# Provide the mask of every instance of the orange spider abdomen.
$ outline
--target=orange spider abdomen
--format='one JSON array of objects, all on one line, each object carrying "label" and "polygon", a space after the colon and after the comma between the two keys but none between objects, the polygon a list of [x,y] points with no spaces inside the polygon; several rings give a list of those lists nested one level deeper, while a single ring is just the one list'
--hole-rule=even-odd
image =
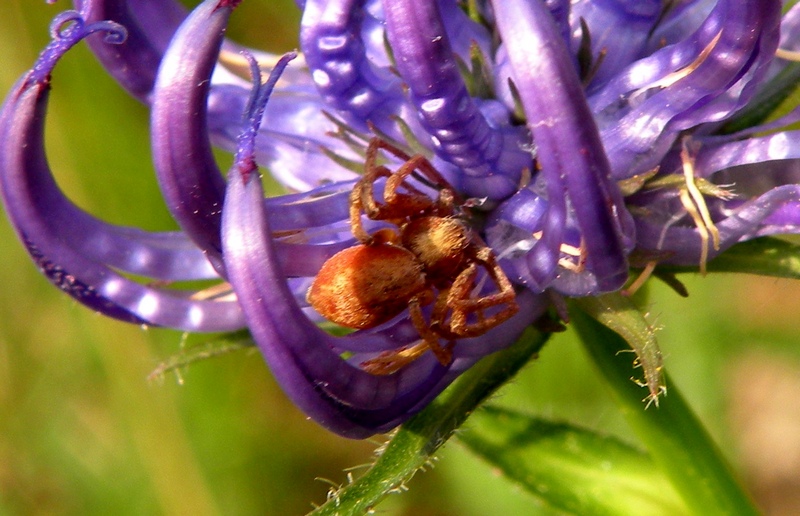
[{"label": "orange spider abdomen", "polygon": [[307,299],[311,306],[327,319],[342,326],[358,329],[371,328],[394,317],[407,308],[409,300],[427,289],[422,265],[412,253],[400,247],[388,244],[358,245],[342,250],[324,263],[307,294]]}]

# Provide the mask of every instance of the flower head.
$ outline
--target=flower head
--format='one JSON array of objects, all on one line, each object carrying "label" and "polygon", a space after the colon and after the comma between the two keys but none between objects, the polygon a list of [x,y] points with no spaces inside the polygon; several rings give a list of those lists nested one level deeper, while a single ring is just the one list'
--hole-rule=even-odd
[{"label": "flower head", "polygon": [[[238,2],[207,0],[189,13],[173,1],[82,0],[53,22],[53,41],[7,96],[0,118],[0,181],[7,212],[33,259],[48,279],[93,310],[129,322],[204,332],[248,328],[284,389],[305,412],[329,429],[352,438],[391,429],[418,411],[479,358],[509,345],[544,312],[554,295],[589,296],[622,289],[632,263],[699,265],[739,240],[798,230],[798,187],[790,182],[794,132],[780,129],[796,118],[730,131],[786,66],[775,57],[777,47],[794,43],[779,29],[796,24],[797,8],[782,17],[775,1],[581,1],[477,2],[466,11],[455,0],[303,1],[299,56],[278,56],[241,48],[223,38],[226,24]],[[80,210],[58,189],[47,163],[41,139],[52,71],[61,56],[84,37],[108,71],[126,90],[149,106],[155,169],[166,204],[182,231],[154,233],[110,225]],[[400,252],[422,285],[400,299],[400,312],[336,338],[317,327],[323,318],[307,299],[307,291],[322,267],[360,245],[370,257],[345,269],[357,278],[378,262],[374,250],[382,245]],[[188,291],[135,282],[131,274],[156,281],[217,280],[223,289]],[[262,165],[291,193],[265,198],[257,165]],[[212,143],[236,154],[226,179],[213,160]],[[430,227],[461,227],[464,243],[441,244]],[[380,311],[394,294],[385,294],[358,309]],[[443,250],[451,251],[446,259],[424,257]],[[391,367],[377,375],[373,364],[385,362]]]}]

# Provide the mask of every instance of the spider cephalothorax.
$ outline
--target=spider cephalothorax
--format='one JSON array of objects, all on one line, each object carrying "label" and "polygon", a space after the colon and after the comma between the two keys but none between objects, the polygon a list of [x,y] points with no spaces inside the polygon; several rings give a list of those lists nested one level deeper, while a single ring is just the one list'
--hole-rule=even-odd
[{"label": "spider cephalothorax", "polygon": [[[462,204],[453,189],[424,156],[411,156],[383,140],[374,137],[367,150],[364,176],[357,182],[350,196],[350,221],[353,234],[361,243],[338,253],[325,262],[308,292],[308,301],[319,313],[331,321],[350,328],[367,329],[389,320],[408,308],[411,319],[422,340],[414,346],[386,353],[361,365],[374,374],[389,374],[430,349],[443,365],[452,360],[452,345],[456,339],[482,335],[519,311],[513,286],[497,263],[493,253],[463,217]],[[394,172],[377,163],[378,153],[381,148],[406,162]],[[362,225],[362,212],[368,219],[392,223],[396,228],[385,227],[368,234]],[[412,175],[433,186],[437,192],[434,199],[408,181]],[[488,294],[477,281],[482,268],[497,288]],[[376,200],[374,193],[375,182],[386,177],[382,202]],[[432,303],[433,307],[427,320],[421,308]]]}]

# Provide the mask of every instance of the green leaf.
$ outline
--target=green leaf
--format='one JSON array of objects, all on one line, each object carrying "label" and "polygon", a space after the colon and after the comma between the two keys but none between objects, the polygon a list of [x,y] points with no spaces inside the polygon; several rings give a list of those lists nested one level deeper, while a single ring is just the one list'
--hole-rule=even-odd
[{"label": "green leaf", "polygon": [[751,500],[735,479],[729,466],[704,428],[668,377],[664,374],[670,392],[661,399],[660,406],[647,409],[642,401],[642,389],[630,379],[634,373],[629,356],[620,352],[631,348],[621,336],[597,321],[580,309],[578,303],[572,303],[571,319],[587,351],[611,389],[618,406],[657,464],[671,481],[693,514],[759,515]]},{"label": "green leaf", "polygon": [[361,515],[370,510],[388,494],[401,491],[406,483],[417,471],[430,463],[433,455],[478,406],[498,388],[515,375],[543,346],[550,335],[529,329],[513,346],[486,357],[464,374],[425,409],[402,426],[388,443],[376,461],[363,476],[332,494],[327,502],[311,513],[315,515]]},{"label": "green leaf", "polygon": [[[738,243],[715,258],[707,264],[707,272],[725,272],[746,273],[785,278],[800,279],[800,245],[775,238],[766,237]],[[683,267],[663,266],[659,265],[658,270],[670,272],[697,272],[697,267]]]},{"label": "green leaf", "polygon": [[648,455],[614,438],[563,423],[556,423],[498,407],[486,406],[475,412],[466,428],[457,434],[457,438],[476,454],[501,471],[508,478],[555,508],[569,513],[618,516],[647,514],[655,516],[688,514],[686,507],[667,479]]}]

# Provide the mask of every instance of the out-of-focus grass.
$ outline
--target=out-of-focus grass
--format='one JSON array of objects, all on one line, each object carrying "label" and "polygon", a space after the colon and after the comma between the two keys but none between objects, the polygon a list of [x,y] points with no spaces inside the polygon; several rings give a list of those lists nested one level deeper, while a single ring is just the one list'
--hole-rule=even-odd
[{"label": "out-of-focus grass", "polygon": [[[143,329],[99,317],[62,295],[38,274],[3,217],[0,228],[0,418],[0,514],[54,513],[95,514],[297,514],[324,500],[327,484],[317,478],[346,482],[344,469],[369,462],[375,443],[343,440],[311,423],[285,399],[258,354],[243,352],[192,366],[184,372],[182,385],[171,375],[159,383],[145,379],[159,361],[178,350],[182,337],[178,332]],[[739,463],[740,436],[726,414],[730,382],[736,381],[727,368],[756,352],[765,357],[779,356],[786,367],[800,368],[796,310],[800,289],[771,279],[743,279],[731,277],[687,278],[692,296],[684,301],[658,284],[652,290],[651,319],[662,329],[660,339],[671,374],[734,462]],[[62,187],[83,207],[108,220],[154,230],[175,228],[162,204],[150,164],[146,109],[127,97],[102,71],[82,44],[56,69],[47,129],[48,156]],[[500,395],[498,402],[546,416],[567,419],[630,438],[630,434],[570,333],[552,339],[537,361]],[[392,497],[379,508],[391,514],[551,514],[536,502],[498,478],[454,444],[446,446],[435,469],[414,478],[407,494]],[[68,4],[47,5],[36,0],[6,0],[0,23],[0,91],[4,95],[48,41],[48,20]],[[291,2],[251,2],[242,5],[251,14],[235,14],[232,32],[257,45],[264,33],[290,39],[296,30],[297,13]],[[266,45],[273,50],[294,48],[297,41],[272,39]]]}]

